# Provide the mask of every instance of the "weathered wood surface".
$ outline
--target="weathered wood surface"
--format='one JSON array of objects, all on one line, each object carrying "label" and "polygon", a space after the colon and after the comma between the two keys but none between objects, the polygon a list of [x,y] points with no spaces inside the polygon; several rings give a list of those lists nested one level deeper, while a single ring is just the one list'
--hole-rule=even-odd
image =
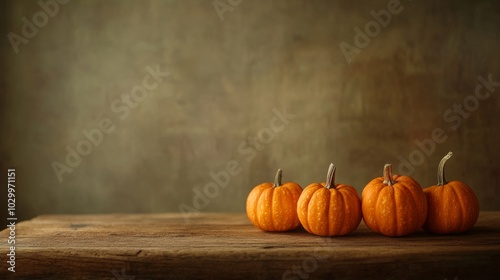
[{"label": "weathered wood surface", "polygon": [[[116,279],[121,280],[144,279],[236,279],[325,279],[500,279],[500,212],[483,212],[474,229],[467,234],[446,236],[429,235],[421,231],[405,238],[389,238],[370,232],[362,222],[359,228],[349,236],[330,238],[314,236],[301,229],[284,233],[265,233],[253,227],[244,214],[201,214],[191,219],[191,223],[186,224],[180,214],[55,215],[38,217],[18,224],[16,228],[16,273],[7,271],[8,265],[3,261],[0,279]],[[6,241],[9,231],[3,230],[0,234],[1,239]],[[5,245],[1,257],[5,260]]]}]

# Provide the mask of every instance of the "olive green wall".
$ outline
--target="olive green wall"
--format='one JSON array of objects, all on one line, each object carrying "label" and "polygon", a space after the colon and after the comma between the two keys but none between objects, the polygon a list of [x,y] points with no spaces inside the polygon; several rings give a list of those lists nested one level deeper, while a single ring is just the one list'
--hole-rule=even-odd
[{"label": "olive green wall", "polygon": [[[244,212],[245,198],[254,185],[272,180],[277,169],[282,167],[285,181],[292,180],[302,185],[324,180],[329,162],[337,164],[337,181],[353,185],[360,191],[372,177],[380,176],[384,163],[393,163],[395,171],[412,175],[424,187],[436,183],[436,168],[440,158],[450,151],[455,152],[447,167],[447,178],[465,181],[475,190],[483,210],[500,210],[498,158],[500,154],[498,121],[500,116],[500,3],[496,1],[359,1],[265,1],[74,1],[48,6],[46,13],[36,1],[3,1],[1,62],[1,165],[4,175],[10,166],[17,170],[17,214],[21,219],[49,213],[174,212],[185,210]],[[78,159],[77,150],[86,155]]]}]

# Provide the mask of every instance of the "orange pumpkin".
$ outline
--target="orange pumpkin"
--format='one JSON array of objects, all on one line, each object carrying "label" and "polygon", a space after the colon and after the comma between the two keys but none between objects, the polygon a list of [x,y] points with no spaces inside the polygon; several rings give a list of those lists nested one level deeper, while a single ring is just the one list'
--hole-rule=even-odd
[{"label": "orange pumpkin", "polygon": [[252,224],[258,228],[267,231],[286,231],[294,229],[298,227],[300,223],[298,219],[296,211],[297,207],[297,202],[302,191],[302,189],[298,184],[291,182],[281,185],[282,171],[280,168],[276,174],[274,183],[264,183],[257,186],[251,191],[247,199],[246,206],[247,215]]},{"label": "orange pumpkin", "polygon": [[380,233],[387,236],[402,236],[410,234],[419,230],[424,224],[427,214],[427,200],[421,187],[415,180],[408,176],[392,175],[392,168],[391,164],[385,164],[383,176],[376,178],[369,182],[362,192],[362,212],[365,223],[372,231]]},{"label": "orange pumpkin", "polygon": [[326,183],[313,183],[306,187],[300,196],[297,207],[297,213],[300,221],[304,228],[310,233],[322,236],[337,236],[349,234],[357,228],[361,220],[361,203],[357,191],[351,186],[343,184],[335,184],[335,166],[331,164],[328,171]]},{"label": "orange pumpkin", "polygon": [[438,181],[437,185],[425,188],[424,192],[427,198],[429,211],[426,222],[423,228],[427,232],[439,234],[461,233],[469,230],[476,224],[479,214],[479,203],[477,198],[472,189],[463,182],[457,181],[445,182],[444,168],[446,161],[453,155],[450,151],[440,162],[438,168]]}]

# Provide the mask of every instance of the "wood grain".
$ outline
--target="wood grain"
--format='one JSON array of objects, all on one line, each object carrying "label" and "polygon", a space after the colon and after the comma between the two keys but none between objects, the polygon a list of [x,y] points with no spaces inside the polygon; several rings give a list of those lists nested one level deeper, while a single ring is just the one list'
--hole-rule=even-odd
[{"label": "wood grain", "polygon": [[[483,212],[473,230],[467,234],[442,236],[430,235],[421,231],[403,238],[389,238],[370,232],[363,223],[353,234],[344,237],[324,238],[309,234],[302,229],[284,233],[267,233],[254,228],[248,221],[245,214],[201,214],[191,219],[191,223],[186,224],[180,214],[90,215],[63,215],[41,216],[18,224],[16,230],[16,273],[8,272],[5,262],[0,273],[0,278],[17,279],[173,279],[232,279],[236,278],[263,279],[320,279],[324,278],[343,279],[499,279],[500,249],[500,212]],[[6,240],[9,233],[6,229],[0,233],[0,239]]]}]

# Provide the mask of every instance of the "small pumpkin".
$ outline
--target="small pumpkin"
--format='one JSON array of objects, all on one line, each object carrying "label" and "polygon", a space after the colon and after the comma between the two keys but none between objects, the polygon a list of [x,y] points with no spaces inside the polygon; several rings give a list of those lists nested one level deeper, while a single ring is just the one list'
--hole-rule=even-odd
[{"label": "small pumpkin", "polygon": [[444,168],[446,163],[454,153],[450,152],[443,157],[439,164],[437,174],[438,180],[438,184],[424,189],[424,192],[427,198],[429,211],[426,222],[423,229],[430,233],[442,234],[461,233],[469,230],[476,224],[479,214],[479,203],[475,194],[471,188],[463,182],[457,181],[446,182]]},{"label": "small pumpkin", "polygon": [[287,231],[297,228],[300,224],[296,212],[297,202],[303,189],[297,183],[291,182],[281,184],[282,172],[280,168],[276,174],[274,183],[264,183],[257,186],[249,193],[246,203],[246,209],[247,215],[252,224],[258,228],[265,231]]},{"label": "small pumpkin", "polygon": [[331,164],[328,170],[326,183],[313,183],[306,187],[300,196],[297,207],[297,213],[302,226],[310,233],[322,236],[337,236],[349,234],[357,228],[361,220],[361,202],[356,189],[351,186],[343,184],[335,184],[335,166]]},{"label": "small pumpkin", "polygon": [[367,184],[362,193],[362,210],[364,222],[372,231],[380,233],[387,236],[404,236],[410,234],[419,230],[425,222],[427,214],[427,203],[425,195],[419,183],[409,176],[392,175],[392,165],[387,163],[384,167],[383,177],[379,177],[374,179]]}]

